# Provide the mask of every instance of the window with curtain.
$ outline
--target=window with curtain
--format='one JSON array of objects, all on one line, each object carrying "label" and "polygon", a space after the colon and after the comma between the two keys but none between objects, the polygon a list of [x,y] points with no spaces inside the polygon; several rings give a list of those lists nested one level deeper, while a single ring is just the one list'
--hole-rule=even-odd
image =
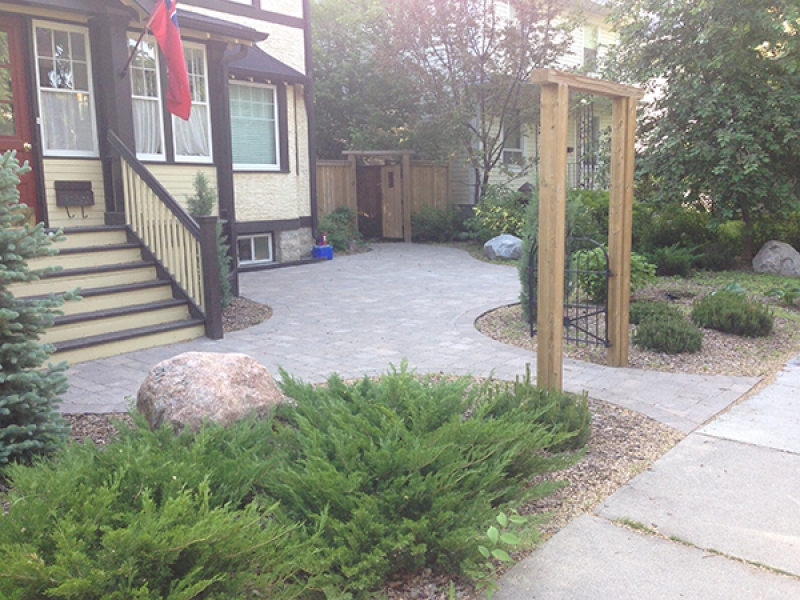
[{"label": "window with curtain", "polygon": [[37,77],[42,123],[43,153],[47,156],[98,156],[90,62],[88,31],[84,28],[45,22],[33,22]]},{"label": "window with curtain", "polygon": [[[153,40],[143,39],[140,44],[131,62],[130,72],[134,129],[137,157],[144,160],[165,160],[163,121],[161,104],[160,73],[157,43]],[[132,37],[127,40],[131,51],[136,44],[137,38]]]},{"label": "window with curtain", "polygon": [[232,146],[234,168],[242,170],[279,170],[278,133],[278,110],[275,86],[244,83],[231,81],[229,85]]},{"label": "window with curtain", "polygon": [[212,162],[211,143],[211,134],[207,70],[205,47],[201,45],[184,42],[184,53],[186,61],[192,102],[191,114],[188,121],[173,116],[172,120],[174,137],[175,157],[176,162]]},{"label": "window with curtain", "polygon": [[524,132],[519,110],[511,110],[506,116],[502,128],[502,134],[504,139],[504,143],[502,161],[505,166],[512,168],[518,168],[524,163],[523,142]]}]

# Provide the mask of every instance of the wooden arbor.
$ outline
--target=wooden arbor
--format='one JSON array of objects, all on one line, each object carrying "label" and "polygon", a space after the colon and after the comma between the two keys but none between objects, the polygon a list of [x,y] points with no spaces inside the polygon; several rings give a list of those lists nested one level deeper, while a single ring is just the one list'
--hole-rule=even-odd
[{"label": "wooden arbor", "polygon": [[636,100],[645,94],[637,88],[550,69],[539,69],[532,73],[531,82],[541,86],[541,118],[539,188],[538,276],[540,284],[537,290],[537,384],[548,389],[562,389],[566,187],[569,92],[574,91],[612,98],[612,143],[609,218],[609,266],[612,274],[609,283],[609,338],[608,363],[612,366],[627,366],[631,239],[636,113]]}]

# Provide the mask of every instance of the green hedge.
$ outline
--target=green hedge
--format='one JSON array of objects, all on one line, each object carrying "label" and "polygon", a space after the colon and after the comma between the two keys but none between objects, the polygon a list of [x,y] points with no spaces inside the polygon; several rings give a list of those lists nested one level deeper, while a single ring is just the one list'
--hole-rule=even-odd
[{"label": "green hedge", "polygon": [[285,391],[297,403],[280,406],[271,419],[242,421],[225,428],[208,425],[195,436],[163,429],[152,433],[138,416],[134,430],[123,428],[119,439],[99,450],[90,444],[73,444],[49,462],[12,467],[8,514],[0,519],[0,597],[12,599],[43,598],[216,598],[373,597],[387,578],[428,568],[455,574],[483,573],[479,541],[497,512],[553,490],[558,484],[529,485],[531,478],[565,465],[566,459],[552,451],[580,447],[589,435],[590,417],[585,396],[541,392],[527,378],[511,385],[490,381],[475,387],[467,379],[437,381],[419,377],[402,368],[379,379],[348,384],[335,377],[316,389],[283,374]]}]

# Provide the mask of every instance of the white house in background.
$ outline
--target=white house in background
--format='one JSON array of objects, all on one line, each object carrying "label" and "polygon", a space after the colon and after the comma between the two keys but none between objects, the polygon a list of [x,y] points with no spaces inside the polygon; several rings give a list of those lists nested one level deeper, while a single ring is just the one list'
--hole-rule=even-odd
[{"label": "white house in background", "polygon": [[[593,187],[600,133],[611,126],[611,105],[607,100],[599,98],[594,101],[590,99],[577,99],[570,112],[568,158],[568,184],[572,187]],[[573,31],[569,51],[553,67],[565,70],[579,70],[590,75],[607,47],[616,43],[616,35],[607,22],[608,10],[601,2],[580,2],[580,8],[584,16],[584,24]],[[530,124],[520,127],[521,134],[506,142],[503,153],[502,163],[491,172],[490,183],[506,183],[516,188],[527,182],[536,183],[539,150],[539,126]],[[477,184],[475,172],[463,157],[456,157],[451,163],[451,204],[473,205]]]}]

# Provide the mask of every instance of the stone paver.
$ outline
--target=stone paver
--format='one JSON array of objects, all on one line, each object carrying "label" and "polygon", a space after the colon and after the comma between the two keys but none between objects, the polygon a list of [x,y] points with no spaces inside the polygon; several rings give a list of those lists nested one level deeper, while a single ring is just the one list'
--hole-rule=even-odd
[{"label": "stone paver", "polygon": [[[289,374],[310,382],[324,381],[334,371],[347,378],[381,374],[404,359],[419,372],[442,372],[512,379],[523,374],[528,363],[535,373],[535,354],[488,339],[476,330],[473,321],[485,311],[518,301],[519,283],[516,267],[484,263],[457,249],[409,244],[377,244],[371,252],[308,265],[244,274],[241,279],[241,294],[273,307],[273,317],[259,326],[226,335],[220,342],[203,339],[76,365],[68,371],[71,387],[61,407],[64,412],[103,412],[125,410],[151,366],[163,359],[185,351],[244,352],[260,360],[272,373],[282,366]],[[577,392],[585,390],[593,397],[632,408],[688,433],[736,400],[745,391],[757,382],[756,378],[683,375],[613,368],[567,360],[564,367],[564,389]]]}]

